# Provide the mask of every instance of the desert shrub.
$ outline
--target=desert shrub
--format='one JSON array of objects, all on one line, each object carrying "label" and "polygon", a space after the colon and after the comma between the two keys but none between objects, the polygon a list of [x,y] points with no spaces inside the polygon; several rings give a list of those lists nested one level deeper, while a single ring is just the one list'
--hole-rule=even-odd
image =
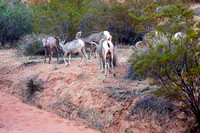
[{"label": "desert shrub", "polygon": [[[154,12],[155,19],[162,20],[163,24],[156,25],[156,23],[153,23],[153,27],[151,24],[151,29],[161,33],[167,38],[167,42],[153,44],[149,43],[146,50],[140,54],[136,51],[132,54],[131,60],[135,63],[132,68],[136,71],[134,75],[137,75],[143,78],[147,76],[158,78],[153,82],[160,87],[159,91],[156,91],[157,95],[159,92],[169,97],[173,100],[181,101],[183,106],[187,106],[194,115],[199,128],[200,126],[200,101],[199,103],[200,95],[199,87],[200,85],[200,66],[199,53],[200,49],[199,40],[200,32],[199,30],[200,26],[200,22],[193,21],[193,16],[195,13],[193,10],[189,9],[181,4],[176,4],[174,5],[168,5],[163,9],[161,13]],[[135,20],[141,21],[144,23],[142,26],[149,24],[142,20],[146,19],[145,16],[152,13],[151,8],[145,8],[141,11],[146,11],[139,16],[133,16]],[[178,39],[174,38],[175,32],[181,32],[186,35],[182,39]],[[151,4],[146,7],[154,6]],[[151,38],[155,38],[153,34]]]},{"label": "desert shrub", "polygon": [[136,89],[135,88],[131,90],[126,89],[128,88],[117,86],[110,86],[100,89],[100,92],[107,93],[108,96],[119,102],[122,102],[131,103],[131,102],[135,97],[145,95],[149,93],[150,91],[155,90],[159,87],[144,87]]},{"label": "desert shrub", "polygon": [[[116,42],[128,44],[135,44],[136,41],[141,40],[143,35],[141,31],[138,32],[137,25],[140,25],[140,23],[133,24],[134,19],[128,14],[131,13],[137,15],[141,14],[141,9],[146,5],[151,2],[147,0],[141,1],[137,1],[127,0],[126,2],[122,3],[115,0],[109,0],[109,2],[105,2],[101,0],[75,0],[77,1],[70,0],[66,1],[62,0],[52,0],[48,3],[44,4],[37,4],[30,6],[34,11],[34,15],[33,19],[34,23],[33,26],[35,30],[40,33],[47,34],[51,34],[60,38],[65,38],[69,41],[74,39],[75,35],[78,31],[83,31],[83,37],[87,36],[95,32],[106,30],[110,31],[113,36],[113,42]],[[156,5],[161,6],[168,2],[173,2],[169,0],[168,1],[164,0],[162,1],[158,1]],[[180,2],[179,0],[174,0],[173,3]]]},{"label": "desert shrub", "polygon": [[[130,24],[132,24],[132,18],[128,15],[129,11],[136,7],[133,6],[139,6],[130,1],[124,3],[120,3],[115,0],[108,2],[104,2],[100,0],[94,0],[90,1],[86,0],[70,1],[57,0],[53,0],[48,3],[31,7],[34,9],[34,28],[37,32],[45,34],[52,34],[60,38],[67,38],[68,41],[74,39],[75,35],[78,31],[83,31],[83,37],[88,36],[93,33],[101,31],[106,30],[110,31],[113,36],[113,41],[123,43],[129,44],[135,42],[134,26]],[[140,10],[139,8],[136,9]]]},{"label": "desert shrub", "polygon": [[38,91],[42,91],[42,87],[41,82],[38,81],[34,78],[30,79],[29,79],[26,84],[27,88],[28,89],[23,89],[22,92],[23,96],[24,96],[26,101],[29,102],[34,102],[35,99],[34,99],[36,95],[35,93]]},{"label": "desert shrub", "polygon": [[5,43],[12,43],[19,39],[20,37],[24,35],[32,32],[32,24],[30,19],[31,17],[31,10],[26,7],[20,0],[1,0],[0,5],[0,42],[4,47]]},{"label": "desert shrub", "polygon": [[[71,40],[74,39],[76,33],[81,29],[84,33],[97,31],[99,30],[97,25],[103,22],[103,14],[107,11],[102,12],[105,7],[105,3],[101,1],[97,1],[95,0],[91,1],[85,0],[79,0],[75,1],[71,0],[67,1],[61,0],[52,0],[48,3],[36,6],[33,6],[34,10],[34,28],[37,32],[47,34],[52,34],[60,38],[67,38],[67,40]],[[92,28],[92,26],[97,28]],[[98,17],[95,16],[100,16]]]},{"label": "desert shrub", "polygon": [[20,38],[20,39],[17,43],[18,46],[20,50],[23,55],[39,55],[44,54],[44,50],[43,45],[41,39],[42,38],[46,36],[44,35],[43,35],[32,33],[34,34],[28,34]]}]

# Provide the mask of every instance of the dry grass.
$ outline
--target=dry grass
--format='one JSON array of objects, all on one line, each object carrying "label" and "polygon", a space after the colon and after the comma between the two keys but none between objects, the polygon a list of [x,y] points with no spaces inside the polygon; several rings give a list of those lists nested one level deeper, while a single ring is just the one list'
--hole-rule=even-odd
[{"label": "dry grass", "polygon": [[42,90],[42,86],[41,82],[37,81],[36,78],[32,78],[34,79],[29,79],[26,84],[27,88],[28,89],[23,89],[22,92],[23,97],[25,98],[26,102],[35,103],[33,102],[37,99],[35,99],[36,95],[36,92],[41,92]]},{"label": "dry grass", "polygon": [[100,92],[107,93],[109,97],[110,97],[119,102],[130,102],[135,98],[142,95],[149,94],[147,93],[153,90],[159,88],[157,87],[143,87],[141,88],[128,90],[126,87],[120,86],[109,86],[107,87],[106,87],[100,90]]},{"label": "dry grass", "polygon": [[42,62],[31,61],[29,62],[27,62],[20,65],[19,69],[23,69],[23,67],[28,67],[39,64]]},{"label": "dry grass", "polygon": [[166,132],[166,131],[171,129],[172,127],[173,122],[175,122],[178,118],[178,114],[181,114],[182,112],[179,108],[174,105],[171,101],[164,98],[157,98],[157,97],[153,95],[149,95],[151,96],[148,96],[138,99],[134,105],[130,107],[130,108],[127,115],[126,114],[125,120],[129,121],[133,121],[138,120],[144,122],[151,122],[152,120],[161,128],[162,132]]}]

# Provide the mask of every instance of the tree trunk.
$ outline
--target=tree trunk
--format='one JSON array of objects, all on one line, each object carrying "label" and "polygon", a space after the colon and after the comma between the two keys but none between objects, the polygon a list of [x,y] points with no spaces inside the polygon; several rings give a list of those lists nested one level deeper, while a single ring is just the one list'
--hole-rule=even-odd
[{"label": "tree trunk", "polygon": [[3,48],[5,45],[5,41],[3,39],[1,40],[0,41]]}]

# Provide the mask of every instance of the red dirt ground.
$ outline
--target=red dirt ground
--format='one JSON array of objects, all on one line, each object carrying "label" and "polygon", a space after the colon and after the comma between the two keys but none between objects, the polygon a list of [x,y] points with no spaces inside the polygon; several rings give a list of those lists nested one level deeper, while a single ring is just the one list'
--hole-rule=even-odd
[{"label": "red dirt ground", "polygon": [[[72,101],[76,104],[86,108],[93,108],[97,107],[104,106],[104,103],[99,99],[104,99],[98,94],[97,98],[93,99],[91,92],[95,91],[95,88],[101,88],[108,84],[124,86],[122,85],[127,83],[123,79],[125,73],[124,69],[126,69],[130,66],[127,64],[119,64],[119,67],[116,72],[117,74],[117,78],[114,78],[110,73],[107,78],[102,74],[100,73],[99,68],[97,64],[97,59],[89,60],[89,65],[80,67],[77,66],[80,60],[76,61],[72,61],[70,67],[67,67],[63,64],[57,66],[54,60],[51,64],[46,64],[42,63],[34,66],[26,67],[19,67],[24,62],[30,61],[29,59],[19,56],[17,50],[9,49],[11,50],[0,50],[0,80],[1,110],[0,123],[2,127],[0,129],[3,132],[18,132],[16,131],[23,132],[35,132],[64,131],[69,129],[69,132],[95,132],[92,130],[87,129],[83,126],[79,128],[78,124],[74,125],[75,122],[71,122],[61,119],[53,115],[54,119],[50,121],[48,118],[50,114],[38,109],[34,109],[34,106],[25,105],[24,103],[19,104],[21,100],[25,101],[24,97],[22,97],[22,89],[26,89],[26,82],[36,76],[38,80],[42,80],[43,88],[43,92],[40,96],[40,98],[36,98],[35,105],[41,104],[43,109],[56,113],[51,108],[47,107],[50,103],[56,102],[60,98],[64,98],[70,94],[72,98],[70,101]],[[121,57],[117,62],[125,62],[127,59],[127,57]],[[12,96],[6,94],[11,94],[21,99],[20,100]],[[56,129],[51,131],[52,125],[54,125]],[[55,119],[63,122],[58,123]],[[63,126],[64,129],[56,128]],[[74,128],[73,130],[68,126],[69,125]],[[49,124],[50,128],[46,129]],[[42,61],[37,59],[34,61]],[[56,96],[57,93],[60,96]],[[67,121],[68,124],[65,125]],[[41,120],[38,119],[41,117]],[[123,49],[121,52],[123,53]],[[39,112],[41,113],[34,113]]]},{"label": "red dirt ground", "polygon": [[[112,133],[121,132],[130,132],[134,131],[135,133],[146,132],[162,132],[161,128],[156,124],[142,122],[134,117],[134,119],[128,120],[125,119],[137,99],[137,95],[135,98],[129,98],[126,91],[147,87],[148,85],[148,80],[144,81],[132,81],[124,78],[130,65],[127,60],[131,52],[130,49],[117,49],[118,57],[118,65],[115,69],[116,73],[116,78],[112,74],[108,74],[107,78],[100,72],[97,59],[93,59],[89,60],[88,65],[79,67],[78,66],[80,58],[73,58],[70,67],[66,67],[65,64],[56,64],[55,58],[53,59],[52,64],[43,64],[44,58],[37,57],[34,61],[39,61],[42,63],[31,66],[20,67],[24,62],[31,61],[27,57],[19,56],[17,50],[10,49],[8,50],[0,50],[0,86],[1,104],[0,126],[0,130],[7,132],[6,130],[13,132],[17,131],[22,132],[46,132],[51,131],[52,126],[59,127],[63,126],[63,130],[60,128],[56,128],[58,132],[65,131],[64,129],[71,131],[70,127],[65,124],[68,123],[73,128],[72,132],[94,132],[94,130],[85,129],[85,126],[79,126],[73,122],[62,119],[57,116],[53,115],[56,118],[48,117],[49,113],[45,113],[45,110],[58,115],[64,118],[74,120],[87,126],[100,131]],[[31,101],[27,102],[27,100],[24,92],[28,89],[26,85],[30,78],[41,84],[42,88],[42,92],[36,92]],[[177,120],[176,124],[172,126],[173,129],[169,128],[168,131],[184,131],[185,127],[183,122]],[[39,110],[33,106],[25,105],[22,101],[36,106],[42,110]],[[13,96],[7,96],[7,94],[13,95]],[[15,96],[19,98],[19,99],[12,97]],[[14,103],[16,106],[11,105]]]},{"label": "red dirt ground", "polygon": [[0,132],[3,133],[80,133],[95,133],[99,132],[88,128],[86,127],[88,126],[81,125],[74,121],[71,121],[66,119],[60,118],[56,115],[46,111],[41,110],[33,106],[22,103],[21,100],[13,96],[7,94],[3,92],[0,92]]}]

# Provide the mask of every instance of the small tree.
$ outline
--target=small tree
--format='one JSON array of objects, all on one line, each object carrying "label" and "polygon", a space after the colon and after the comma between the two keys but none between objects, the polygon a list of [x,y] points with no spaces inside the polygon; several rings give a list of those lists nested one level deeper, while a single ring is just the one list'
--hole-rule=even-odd
[{"label": "small tree", "polygon": [[19,39],[20,37],[21,36],[29,33],[32,32],[32,28],[30,18],[30,12],[24,4],[22,4],[20,0],[12,0],[14,1],[8,0],[2,0],[0,4],[0,41],[3,47],[5,44],[5,43],[9,42],[11,43]]},{"label": "small tree", "polygon": [[34,10],[34,28],[37,32],[45,34],[51,34],[61,38],[66,38],[70,40],[74,39],[76,33],[81,29],[84,33],[89,32],[96,30],[98,31],[102,28],[99,28],[103,18],[102,15],[107,10],[103,11],[103,8],[106,8],[104,3],[100,1],[94,0],[90,1],[86,0],[75,0],[77,1],[71,0],[66,1],[64,0],[52,0],[48,3],[35,6],[31,6]]},{"label": "small tree", "polygon": [[[157,79],[153,82],[161,87],[153,93],[160,94],[164,94],[174,99],[174,100],[181,101],[184,106],[189,108],[194,115],[196,119],[195,123],[197,122],[200,128],[200,39],[199,41],[200,33],[200,23],[195,22],[193,19],[194,12],[181,4],[177,4],[175,5],[168,5],[162,8],[161,13],[157,13],[155,9],[150,10],[146,10],[145,7],[142,11],[141,16],[130,15],[139,22],[143,24],[137,28],[141,28],[141,26],[147,26],[150,24],[151,30],[155,30],[167,39],[167,42],[163,41],[163,43],[152,44],[148,44],[148,49],[143,53],[138,55],[137,51],[131,56],[131,60],[136,64],[132,68],[137,72],[133,75],[137,75],[142,78],[148,76],[154,77]],[[158,25],[156,23],[148,23],[152,21],[145,21],[148,17],[150,13],[156,19],[153,21],[163,21]],[[181,39],[174,38],[174,34],[180,31],[185,34]],[[156,36],[155,34],[150,37],[153,40]],[[152,4],[146,7],[153,6]],[[145,32],[148,32],[148,27]],[[157,42],[159,41],[151,41],[153,42]]]}]

